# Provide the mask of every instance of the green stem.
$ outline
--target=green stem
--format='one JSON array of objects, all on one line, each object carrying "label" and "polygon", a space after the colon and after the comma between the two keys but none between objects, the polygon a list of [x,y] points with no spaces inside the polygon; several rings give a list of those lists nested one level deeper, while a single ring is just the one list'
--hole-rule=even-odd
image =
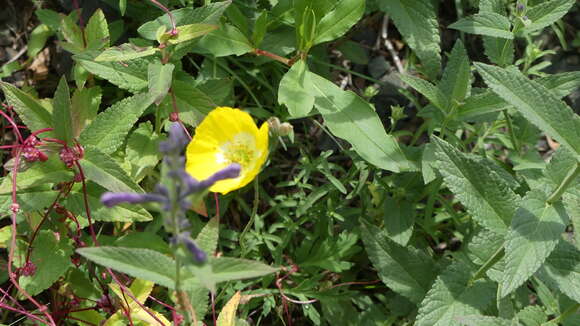
[{"label": "green stem", "polygon": [[577,162],[575,167],[568,172],[568,173],[564,179],[556,189],[549,197],[546,202],[551,205],[552,204],[559,200],[560,198],[570,185],[576,178],[580,173],[580,162]]},{"label": "green stem", "polygon": [[503,257],[505,253],[503,244],[478,270],[475,274],[470,280],[469,282],[470,286],[472,284],[479,279],[483,277],[488,270]]},{"label": "green stem", "polygon": [[254,198],[252,210],[249,223],[247,223],[242,232],[239,240],[242,251],[241,254],[241,258],[245,257],[247,253],[247,247],[245,242],[245,238],[246,234],[249,230],[253,224],[255,220],[257,214],[259,202],[259,187],[258,178],[257,175],[253,183],[254,189]]},{"label": "green stem", "polygon": [[504,117],[505,117],[509,132],[511,140],[515,150],[519,153],[521,152],[520,144],[519,143],[516,137],[511,118],[508,113],[507,110],[503,110]]},{"label": "green stem", "polygon": [[541,326],[545,326],[556,325],[562,322],[571,315],[575,313],[580,307],[580,303],[576,303],[566,310],[559,316],[553,319],[552,319],[545,323],[541,324]]}]

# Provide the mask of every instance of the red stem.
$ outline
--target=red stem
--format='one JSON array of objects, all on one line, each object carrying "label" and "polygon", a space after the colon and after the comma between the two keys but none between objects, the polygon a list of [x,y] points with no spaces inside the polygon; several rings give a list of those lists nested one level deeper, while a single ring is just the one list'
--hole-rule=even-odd
[{"label": "red stem", "polygon": [[176,23],[175,25],[175,20],[172,13],[170,12],[168,8],[167,8],[157,1],[155,0],[148,0],[167,14],[170,20],[172,26],[171,35],[175,35],[177,34]]},{"label": "red stem", "polygon": [[22,136],[18,127],[12,118],[6,114],[3,110],[0,110],[0,115],[1,115],[12,125],[14,132],[17,136],[18,140],[19,140],[20,144],[24,144],[24,140]]}]

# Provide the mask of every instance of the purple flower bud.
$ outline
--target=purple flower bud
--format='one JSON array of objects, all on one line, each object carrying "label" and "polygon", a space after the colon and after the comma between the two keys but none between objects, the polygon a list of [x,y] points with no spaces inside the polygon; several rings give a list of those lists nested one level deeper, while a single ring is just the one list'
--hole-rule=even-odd
[{"label": "purple flower bud", "polygon": [[197,246],[195,242],[189,237],[183,237],[183,242],[186,248],[190,251],[193,256],[194,260],[195,260],[199,263],[203,263],[206,262],[207,258],[207,254]]},{"label": "purple flower bud", "polygon": [[157,194],[152,194],[148,193],[144,194],[130,193],[119,193],[105,192],[101,197],[101,203],[108,207],[112,207],[121,203],[128,203],[132,204],[148,202],[163,202],[167,200],[164,196]]},{"label": "purple flower bud", "polygon": [[525,8],[525,5],[521,2],[518,1],[516,5],[516,10],[519,12],[523,12]]},{"label": "purple flower bud", "polygon": [[160,143],[160,151],[167,154],[172,153],[181,152],[182,149],[188,144],[189,140],[182,127],[179,122],[173,122],[170,127],[169,136],[168,140]]},{"label": "purple flower bud", "polygon": [[218,181],[226,179],[235,178],[239,176],[241,171],[241,167],[238,163],[234,163],[232,164],[231,164],[225,168],[215,173],[207,179],[201,182],[205,187],[209,187]]}]

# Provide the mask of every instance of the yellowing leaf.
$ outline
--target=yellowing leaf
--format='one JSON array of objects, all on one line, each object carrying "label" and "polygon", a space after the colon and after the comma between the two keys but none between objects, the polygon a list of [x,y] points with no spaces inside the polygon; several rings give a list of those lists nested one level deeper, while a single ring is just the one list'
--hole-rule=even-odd
[{"label": "yellowing leaf", "polygon": [[220,313],[217,322],[217,326],[235,326],[235,321],[236,311],[241,299],[241,292],[239,291],[234,294],[234,295],[228,302],[224,307]]}]

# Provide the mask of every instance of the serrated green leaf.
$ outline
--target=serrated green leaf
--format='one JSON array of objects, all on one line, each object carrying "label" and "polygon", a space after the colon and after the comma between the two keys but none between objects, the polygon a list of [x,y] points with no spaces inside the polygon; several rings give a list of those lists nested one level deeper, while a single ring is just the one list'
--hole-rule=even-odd
[{"label": "serrated green leaf", "polygon": [[310,93],[313,87],[312,82],[308,73],[308,68],[304,60],[300,60],[295,63],[292,66],[283,77],[280,82],[278,93],[278,102],[287,106],[289,112],[292,117],[303,117],[308,115],[314,106],[315,97]]},{"label": "serrated green leaf", "polygon": [[147,88],[147,67],[150,61],[146,60],[133,60],[126,62],[99,62],[93,61],[97,54],[94,52],[87,52],[82,54],[74,56],[73,59],[89,72],[121,88],[129,91],[135,93]]},{"label": "serrated green leaf", "polygon": [[[504,100],[490,89],[486,90],[476,95],[470,96],[460,108],[457,115],[460,120],[469,120],[488,113],[495,112],[509,108],[511,105]],[[559,98],[562,98],[570,94],[580,86],[580,72],[566,72],[547,76],[534,80],[542,85]]]},{"label": "serrated green leaf", "polygon": [[[26,125],[29,129],[34,131],[50,127],[52,124],[52,120],[51,113],[46,108],[41,105],[39,101],[28,94],[22,91],[11,84],[0,81],[0,86],[9,105],[11,105],[18,114],[20,118]],[[48,136],[53,133],[44,133],[43,136]]]},{"label": "serrated green leaf", "polygon": [[514,325],[511,320],[506,319],[498,317],[478,315],[467,315],[465,316],[460,316],[456,317],[456,320],[459,321],[460,325],[471,326],[512,326]]},{"label": "serrated green leaf", "polygon": [[580,304],[580,251],[573,245],[561,239],[554,250],[550,255],[544,264],[540,267],[536,273],[537,277],[543,281],[554,290],[561,292]]},{"label": "serrated green leaf", "polygon": [[[21,212],[30,212],[43,210],[51,205],[55,198],[58,192],[54,191],[50,186],[41,186],[31,187],[18,191],[17,196],[17,201],[20,206]],[[5,192],[0,195],[0,212],[6,212],[9,210],[12,203],[12,196],[10,192]],[[10,217],[9,215],[4,214],[0,219]]]},{"label": "serrated green leaf", "polygon": [[144,192],[142,188],[133,181],[119,165],[115,162],[113,158],[93,147],[86,146],[83,159],[79,161],[84,171],[85,176],[90,180],[98,184],[111,192],[135,192],[140,193]]},{"label": "serrated green leaf", "polygon": [[[41,186],[48,183],[56,183],[69,181],[73,178],[73,173],[69,168],[68,170],[57,155],[50,155],[47,161],[43,162],[36,162],[30,166],[27,170],[23,171],[17,173],[17,179],[16,183],[18,192],[31,187]],[[0,186],[0,193],[10,193],[12,190],[12,172],[2,179],[2,183]]]},{"label": "serrated green leaf", "polygon": [[[548,319],[548,317],[542,307],[535,305],[531,305],[524,308],[517,313],[517,318],[521,324],[528,326],[549,326],[544,324]],[[551,326],[556,326],[554,325],[548,325]]]},{"label": "serrated green leaf", "polygon": [[235,55],[239,56],[247,53],[253,51],[251,43],[243,33],[235,26],[228,24],[220,24],[219,28],[201,38],[197,43],[194,49],[196,52],[213,54],[216,57]]},{"label": "serrated green leaf", "polygon": [[[487,57],[494,63],[504,67],[513,63],[514,57],[514,46],[512,40],[502,38],[487,36],[483,36],[484,51]],[[481,0],[479,3],[480,12],[491,12],[505,16],[507,15],[505,2],[494,0]]]},{"label": "serrated green leaf", "polygon": [[56,91],[54,95],[53,103],[52,124],[56,138],[65,141],[69,146],[72,145],[73,136],[71,109],[70,91],[65,77],[63,76],[60,80]]},{"label": "serrated green leaf", "polygon": [[127,134],[141,115],[153,102],[153,98],[147,94],[139,94],[126,98],[116,103],[103,112],[97,115],[94,121],[81,132],[79,139],[82,146],[92,146],[106,154],[110,154],[116,151],[123,143]]},{"label": "serrated green leaf", "polygon": [[[423,252],[411,247],[403,247],[388,239],[386,235],[381,232],[375,226],[363,224],[361,228],[361,237],[365,245],[366,250],[373,265],[377,269],[379,276],[383,282],[394,291],[415,303],[421,302],[431,285],[436,273],[433,272],[436,268],[431,258]],[[424,271],[433,271],[428,274]]]},{"label": "serrated green leaf", "polygon": [[125,43],[118,46],[115,46],[105,50],[101,54],[94,58],[94,61],[98,62],[119,61],[127,61],[139,58],[150,56],[156,53],[158,49],[151,46],[147,47],[140,47],[130,43]]},{"label": "serrated green leaf", "polygon": [[88,259],[106,267],[113,268],[126,274],[146,280],[148,280],[171,289],[175,288],[175,264],[174,260],[167,256],[158,252],[148,249],[100,246],[102,247],[79,248],[76,252]]},{"label": "serrated green leaf", "polygon": [[34,58],[44,47],[48,38],[54,34],[54,31],[50,29],[47,25],[43,24],[36,26],[30,34],[29,40],[27,46],[28,46],[27,51],[27,56],[30,58]]},{"label": "serrated green leaf", "polygon": [[217,29],[218,27],[217,25],[203,24],[191,24],[187,25],[179,26],[177,28],[178,34],[175,36],[168,39],[167,42],[170,44],[177,44],[191,40],[200,37],[209,33]]},{"label": "serrated green leaf", "polygon": [[36,295],[48,288],[63,275],[72,264],[70,258],[72,251],[72,246],[68,237],[58,238],[54,232],[47,230],[41,230],[38,235],[33,244],[33,249],[30,260],[36,266],[36,272],[30,276],[20,276],[19,281],[20,285],[32,296]]},{"label": "serrated green leaf", "polygon": [[160,159],[159,147],[159,143],[161,139],[160,135],[154,133],[152,124],[150,122],[140,123],[138,128],[129,136],[126,149],[126,159],[131,165],[131,177],[138,181],[142,180],[145,175],[156,166]]},{"label": "serrated green leaf", "polygon": [[448,98],[441,90],[431,83],[427,81],[417,77],[410,75],[401,74],[399,76],[403,82],[407,84],[427,98],[432,104],[438,108],[443,112],[448,112],[450,106]]},{"label": "serrated green leaf", "polygon": [[102,92],[100,87],[93,87],[89,88],[76,89],[71,100],[71,113],[73,125],[73,137],[75,138],[79,137],[85,126],[93,121],[97,114],[101,102]]},{"label": "serrated green leaf", "polygon": [[60,30],[65,40],[71,45],[80,50],[84,49],[84,40],[82,31],[70,15],[64,17],[61,21]]},{"label": "serrated green leaf", "polygon": [[441,91],[448,98],[451,100],[451,106],[454,103],[461,103],[466,98],[470,91],[471,87],[471,71],[470,62],[463,44],[461,40],[457,40],[450,55],[447,65],[441,80],[438,85],[438,87]]},{"label": "serrated green leaf", "polygon": [[416,324],[418,326],[451,326],[460,325],[456,317],[461,316],[475,314],[481,314],[493,301],[495,297],[495,287],[492,282],[480,280],[475,282],[472,286],[468,286],[472,273],[471,268],[459,260],[457,260],[445,269],[436,280],[419,307]]},{"label": "serrated green leaf", "polygon": [[[217,2],[208,5],[196,8],[184,8],[171,11],[177,26],[192,24],[217,24],[224,11],[233,2],[230,0]],[[156,33],[160,26],[165,26],[167,31],[171,30],[172,26],[168,15],[166,14],[152,21],[147,22],[138,28],[138,32],[143,38],[151,40],[156,40]]]},{"label": "serrated green leaf", "polygon": [[578,158],[580,156],[580,118],[573,112],[571,108],[539,83],[529,79],[520,72],[513,69],[505,69],[480,63],[474,63],[483,78],[490,88],[507,102],[514,106],[523,116],[549,135],[554,138],[565,146],[574,151]]},{"label": "serrated green leaf", "polygon": [[104,48],[109,47],[110,38],[108,25],[103,11],[99,7],[91,17],[88,22],[85,29],[85,35],[87,43],[86,50],[99,50]]},{"label": "serrated green leaf", "polygon": [[506,237],[505,254],[506,264],[500,290],[502,298],[514,291],[535,273],[554,249],[566,227],[568,218],[561,203],[550,205],[546,204],[547,196],[542,190],[532,190],[526,194],[514,215],[510,229]]},{"label": "serrated green leaf", "polygon": [[313,94],[315,98],[315,106],[324,117],[325,123],[333,134],[348,141],[359,155],[369,162],[383,169],[396,172],[411,169],[410,164],[393,136],[387,134],[377,114],[369,103],[365,101],[352,92],[344,91],[331,82],[313,73],[309,73],[313,86]]},{"label": "serrated green leaf", "polygon": [[[143,208],[137,205],[119,205],[109,208],[104,206],[100,200],[101,196],[105,191],[100,187],[90,182],[87,188],[87,197],[90,209],[91,216],[93,221],[114,222],[140,222],[153,220],[153,218],[149,212]],[[84,196],[82,192],[75,192],[68,195],[65,200],[66,205],[65,207],[76,215],[86,217],[86,211],[84,203]]]},{"label": "serrated green leaf", "polygon": [[475,220],[483,226],[498,234],[505,234],[520,199],[510,188],[508,184],[495,172],[487,166],[460,152],[444,141],[436,137],[432,137],[432,141],[437,147],[436,155],[439,159],[439,170],[444,177],[446,184],[455,195],[467,209]]},{"label": "serrated green leaf", "polygon": [[468,33],[502,38],[507,39],[513,39],[514,37],[511,31],[511,24],[507,17],[493,12],[480,12],[480,13],[467,17],[463,18],[448,26],[448,28],[455,29]]},{"label": "serrated green leaf", "polygon": [[430,78],[434,79],[439,72],[441,63],[440,50],[440,36],[436,10],[431,1],[401,0],[391,0],[387,1],[379,1],[377,5],[393,19],[397,28],[404,38],[406,42],[417,55],[425,66],[425,68]]},{"label": "serrated green leaf", "polygon": [[337,2],[335,8],[322,17],[318,23],[316,29],[316,36],[314,40],[314,44],[317,44],[333,40],[345,34],[353,25],[359,21],[363,14],[365,9],[365,2],[358,0],[342,0]]},{"label": "serrated green leaf", "polygon": [[36,11],[35,9],[35,14],[38,18],[40,22],[50,27],[51,30],[55,32],[59,30],[62,18],[62,16],[55,11],[48,9],[37,9]]},{"label": "serrated green leaf", "polygon": [[171,63],[163,64],[154,62],[149,64],[148,71],[148,79],[149,95],[153,98],[156,105],[159,105],[163,99],[167,94],[171,86],[173,78],[173,71],[175,66]]},{"label": "serrated green leaf", "polygon": [[523,33],[529,33],[540,30],[554,23],[568,12],[576,2],[575,0],[551,0],[541,2],[538,4],[529,8],[526,13],[530,24],[524,27]]}]

